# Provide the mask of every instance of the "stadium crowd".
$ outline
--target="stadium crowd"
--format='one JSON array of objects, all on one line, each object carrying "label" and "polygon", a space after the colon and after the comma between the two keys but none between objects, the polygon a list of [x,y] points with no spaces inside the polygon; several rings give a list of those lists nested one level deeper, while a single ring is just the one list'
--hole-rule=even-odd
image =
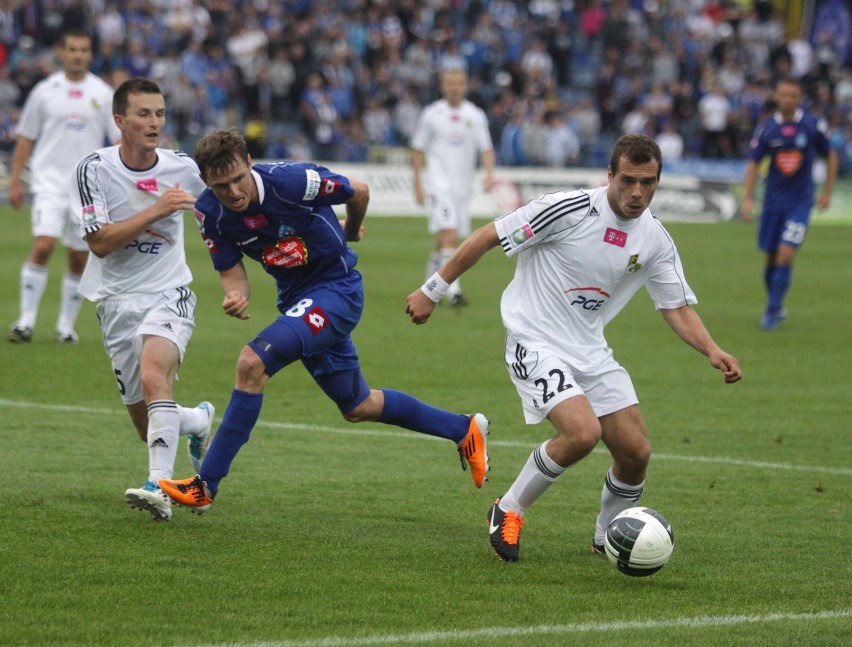
[{"label": "stadium crowd", "polygon": [[500,165],[597,165],[605,161],[614,140],[622,133],[644,133],[657,139],[667,160],[683,158],[742,159],[749,136],[766,111],[770,88],[776,79],[789,74],[804,80],[809,109],[829,120],[843,171],[852,172],[852,70],[833,40],[818,33],[813,41],[788,37],[785,24],[770,0],[359,0],[316,2],[307,0],[0,0],[0,144],[7,153],[14,144],[14,124],[30,88],[56,68],[52,48],[63,28],[84,28],[96,36],[96,53],[92,71],[115,87],[128,77],[147,76],[161,85],[168,99],[171,144],[192,152],[198,137],[216,127],[238,125],[243,129],[254,157],[356,161],[373,160],[385,147],[408,146],[421,109],[438,96],[436,70],[449,67],[467,68],[471,79],[469,98],[486,110]]}]

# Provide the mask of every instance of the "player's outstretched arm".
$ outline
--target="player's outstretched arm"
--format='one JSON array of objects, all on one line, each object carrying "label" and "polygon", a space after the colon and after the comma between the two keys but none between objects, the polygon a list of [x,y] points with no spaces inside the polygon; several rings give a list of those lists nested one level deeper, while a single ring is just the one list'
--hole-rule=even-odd
[{"label": "player's outstretched arm", "polygon": [[350,183],[356,194],[346,202],[346,217],[343,226],[347,241],[352,242],[358,242],[362,237],[364,232],[363,223],[366,214],[370,196],[368,185],[362,182],[350,179]]},{"label": "player's outstretched arm", "polygon": [[735,383],[742,378],[740,367],[737,359],[721,349],[712,338],[698,315],[689,305],[683,307],[672,309],[661,309],[660,311],[666,321],[675,333],[688,344],[703,354],[707,356],[712,366],[723,372],[725,383]]},{"label": "player's outstretched arm", "polygon": [[744,178],[744,195],[741,208],[741,215],[744,220],[748,221],[752,220],[752,214],[754,203],[754,192],[757,176],[758,168],[756,163],[752,160],[748,160],[746,164],[746,170]]},{"label": "player's outstretched arm", "polygon": [[821,209],[826,209],[830,205],[833,187],[837,176],[839,165],[839,160],[837,151],[833,149],[828,152],[826,159],[826,178],[821,192],[816,201],[817,206]]},{"label": "player's outstretched arm", "polygon": [[408,296],[407,301],[406,312],[415,324],[422,324],[426,322],[440,299],[446,291],[447,286],[476,264],[483,255],[492,248],[499,245],[499,239],[494,222],[490,222],[475,231],[463,241],[451,257],[439,271],[420,288]]},{"label": "player's outstretched arm", "polygon": [[24,192],[22,181],[22,176],[26,163],[30,156],[35,142],[22,136],[18,136],[13,154],[11,165],[11,174],[9,190],[9,202],[13,207],[18,208],[23,204]]}]

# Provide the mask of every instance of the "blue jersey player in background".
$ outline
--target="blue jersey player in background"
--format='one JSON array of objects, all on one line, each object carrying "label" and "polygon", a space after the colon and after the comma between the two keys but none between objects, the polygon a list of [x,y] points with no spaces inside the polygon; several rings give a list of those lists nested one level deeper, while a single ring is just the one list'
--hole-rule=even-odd
[{"label": "blue jersey player in background", "polygon": [[[279,316],[243,348],[237,361],[236,382],[231,398],[199,473],[190,479],[160,481],[160,486],[173,500],[200,513],[208,509],[241,446],[247,441],[259,415],[266,381],[283,368],[299,359],[326,395],[336,403],[345,420],[352,422],[377,421],[452,440],[457,446],[464,467],[467,460],[476,487],[481,487],[489,467],[485,440],[489,423],[483,414],[464,415],[437,409],[401,392],[388,389],[370,389],[363,376],[351,334],[361,316],[364,296],[361,275],[355,268],[358,258],[346,242],[360,240],[369,199],[368,186],[309,163],[252,164],[244,138],[233,128],[212,133],[200,139],[194,155],[207,188],[196,201],[196,216],[224,293],[223,309],[228,316],[248,320],[250,288],[243,258],[256,260],[277,283]],[[336,204],[345,204],[346,216],[342,225],[332,208]]]},{"label": "blue jersey player in background", "polygon": [[769,166],[758,236],[758,246],[766,255],[764,280],[768,294],[767,305],[761,319],[761,329],[773,330],[779,327],[786,317],[784,298],[790,286],[794,259],[806,236],[815,190],[812,174],[816,156],[826,157],[827,169],[825,183],[816,203],[822,209],[828,207],[838,167],[838,156],[830,147],[827,123],[801,108],[802,90],[799,82],[792,78],[785,78],[776,83],[775,94],[777,111],[758,127],[749,144],[744,186],[743,217],[749,220],[753,206],[753,197],[759,164],[764,157],[769,156]]}]

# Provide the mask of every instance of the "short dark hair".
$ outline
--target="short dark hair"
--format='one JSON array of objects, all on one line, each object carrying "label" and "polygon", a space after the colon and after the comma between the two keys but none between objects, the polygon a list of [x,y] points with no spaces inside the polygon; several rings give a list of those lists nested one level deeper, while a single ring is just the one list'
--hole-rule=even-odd
[{"label": "short dark hair", "polygon": [[162,94],[160,87],[152,81],[143,77],[136,77],[124,81],[115,91],[113,97],[112,110],[113,114],[125,115],[127,111],[129,102],[128,97],[132,94]]},{"label": "short dark hair", "polygon": [[621,157],[626,157],[632,164],[645,164],[655,159],[658,164],[657,178],[660,177],[662,165],[662,153],[656,142],[647,136],[636,134],[628,134],[620,137],[616,142],[612,150],[610,162],[610,167],[613,174],[618,172]]},{"label": "short dark hair", "polygon": [[777,79],[776,84],[776,88],[781,85],[792,85],[797,86],[802,91],[802,84],[801,80],[792,75],[786,75]]},{"label": "short dark hair", "polygon": [[84,38],[88,40],[91,46],[93,43],[93,35],[83,29],[75,28],[63,31],[59,39],[59,44],[63,47],[66,47],[68,38]]},{"label": "short dark hair", "polygon": [[245,139],[235,127],[221,129],[203,136],[197,143],[194,154],[195,161],[199,168],[202,178],[207,178],[211,173],[224,173],[233,168],[236,162],[241,160],[248,161],[248,147]]}]

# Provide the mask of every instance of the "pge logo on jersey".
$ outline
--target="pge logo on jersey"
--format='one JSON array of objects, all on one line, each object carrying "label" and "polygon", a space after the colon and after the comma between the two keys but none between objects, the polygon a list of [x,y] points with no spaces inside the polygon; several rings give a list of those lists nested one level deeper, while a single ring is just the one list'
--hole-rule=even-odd
[{"label": "pge logo on jersey", "polygon": [[[581,288],[573,288],[565,290],[565,294],[570,296],[569,306],[578,307],[588,311],[598,311],[608,300],[611,295],[599,287],[583,287]],[[589,295],[579,294],[582,292],[589,292],[594,293]],[[578,293],[572,295],[571,293]]]}]

